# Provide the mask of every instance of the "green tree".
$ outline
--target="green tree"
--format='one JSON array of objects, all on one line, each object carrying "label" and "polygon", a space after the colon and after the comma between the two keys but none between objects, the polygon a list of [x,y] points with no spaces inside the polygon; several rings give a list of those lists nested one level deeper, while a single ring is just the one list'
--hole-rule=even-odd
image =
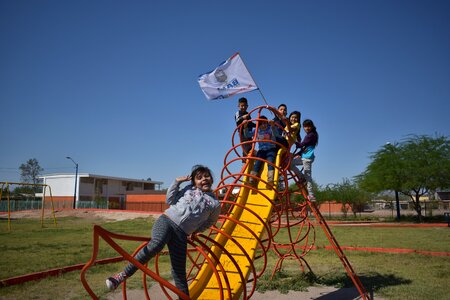
[{"label": "green tree", "polygon": [[434,137],[413,135],[407,138],[401,143],[392,145],[388,144],[384,146],[378,151],[371,156],[372,161],[363,173],[358,176],[358,181],[360,185],[370,191],[377,192],[390,190],[400,192],[410,198],[421,222],[422,218],[421,207],[419,199],[420,197],[440,188],[443,189],[450,187],[450,144],[448,139],[443,136]]},{"label": "green tree", "polygon": [[388,143],[378,151],[371,155],[372,162],[361,175],[356,176],[356,180],[361,188],[371,192],[377,192],[389,190],[390,191],[394,191],[396,203],[397,219],[400,219],[400,208],[399,193],[402,189],[402,184],[404,181],[405,173],[406,169],[404,165],[405,161],[401,154],[401,146],[397,143],[392,144]]},{"label": "green tree", "polygon": [[20,165],[19,169],[21,173],[21,178],[23,182],[36,184],[39,182],[38,178],[41,173],[44,169],[40,166],[38,160],[35,158],[31,159],[30,159],[25,163]]},{"label": "green tree", "polygon": [[320,198],[327,198],[330,200],[334,200],[342,204],[341,211],[346,217],[350,206],[355,217],[358,212],[360,213],[364,210],[364,206],[368,203],[371,195],[359,187],[357,183],[352,181],[348,179],[343,179],[342,183],[335,184],[327,186],[319,192]]}]

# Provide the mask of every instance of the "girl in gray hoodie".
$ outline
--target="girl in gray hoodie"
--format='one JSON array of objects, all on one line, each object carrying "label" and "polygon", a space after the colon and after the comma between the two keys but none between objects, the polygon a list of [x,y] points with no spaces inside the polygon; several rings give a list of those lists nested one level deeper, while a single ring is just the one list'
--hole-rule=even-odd
[{"label": "girl in gray hoodie", "polygon": [[[191,175],[187,176],[177,177],[168,190],[166,196],[166,202],[170,206],[156,221],[152,229],[152,237],[148,244],[136,254],[135,259],[144,264],[161,251],[165,245],[168,245],[173,277],[176,287],[187,295],[189,295],[189,291],[186,276],[186,265],[187,243],[188,236],[194,233],[203,231],[216,223],[220,213],[220,203],[212,192],[211,188],[213,181],[212,174],[209,168],[199,165],[193,167]],[[129,263],[123,271],[107,279],[106,284],[110,290],[114,290],[124,281],[135,273],[139,269],[134,265]],[[180,185],[188,180],[192,182],[188,185],[180,190]]]}]

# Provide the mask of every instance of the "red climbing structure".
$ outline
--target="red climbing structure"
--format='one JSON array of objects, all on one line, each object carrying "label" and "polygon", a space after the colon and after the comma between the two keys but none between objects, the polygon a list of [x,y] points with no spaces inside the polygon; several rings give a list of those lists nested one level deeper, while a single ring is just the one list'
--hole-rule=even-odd
[{"label": "red climbing structure", "polygon": [[[207,232],[194,236],[188,246],[188,277],[190,297],[194,299],[250,299],[254,292],[258,278],[265,273],[268,264],[267,255],[269,251],[276,252],[277,260],[272,271],[272,276],[282,269],[284,263],[289,260],[298,264],[300,271],[311,270],[305,257],[315,244],[315,229],[310,218],[312,214],[321,227],[363,299],[370,298],[315,204],[307,200],[307,192],[301,181],[290,169],[293,154],[279,143],[280,150],[273,165],[275,171],[273,184],[267,181],[267,166],[269,162],[251,155],[246,158],[240,156],[242,144],[239,139],[241,127],[237,127],[232,136],[232,146],[225,156],[221,179],[215,192],[222,204],[222,213],[216,225]],[[169,282],[161,277],[159,271],[159,258],[162,253],[150,261],[152,266],[142,265],[133,258],[133,254],[128,253],[114,240],[130,240],[143,242],[136,252],[148,242],[149,238],[128,236],[109,232],[95,225],[93,253],[91,260],[86,264],[81,273],[81,282],[92,298],[97,299],[86,278],[86,272],[96,263],[100,237],[126,260],[136,265],[143,273],[143,285],[147,287],[146,277],[150,277],[159,284],[168,299],[174,294],[183,299],[190,299]],[[265,121],[260,117],[272,115],[278,112],[271,106],[260,106],[251,111],[257,124]],[[265,163],[261,174],[257,176],[250,174],[255,160],[261,160]],[[295,183],[298,187],[298,192],[289,192],[289,183]],[[252,153],[255,153],[256,140],[244,142],[252,145]],[[126,300],[126,284],[123,284],[123,296]],[[144,291],[146,299],[151,299],[146,287]],[[251,177],[258,184],[249,184]]]}]

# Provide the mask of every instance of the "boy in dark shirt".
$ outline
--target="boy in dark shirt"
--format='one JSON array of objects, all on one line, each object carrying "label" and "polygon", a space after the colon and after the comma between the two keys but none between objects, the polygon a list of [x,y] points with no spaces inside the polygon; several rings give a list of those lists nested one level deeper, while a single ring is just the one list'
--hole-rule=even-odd
[{"label": "boy in dark shirt", "polygon": [[[238,100],[238,106],[239,110],[236,112],[235,117],[236,126],[240,126],[244,121],[247,121],[251,119],[251,115],[247,112],[248,104],[247,98],[243,97]],[[246,122],[239,130],[240,139],[241,143],[247,141],[251,140],[244,136],[243,132],[246,127],[250,130],[256,126],[253,122]],[[252,143],[248,143],[246,144],[242,144],[243,153],[243,157],[248,155],[248,154],[252,147]]]},{"label": "boy in dark shirt", "polygon": [[[275,129],[276,131],[277,129],[278,134],[276,138],[276,142],[281,144],[285,147],[288,148],[289,146],[287,140],[282,136],[283,134],[284,129],[286,126],[288,121],[286,117],[287,115],[287,108],[286,104],[280,104],[277,109],[280,115],[281,116],[275,115],[276,116],[272,119],[276,125],[274,125]],[[276,151],[277,153],[280,148],[277,144]]]}]

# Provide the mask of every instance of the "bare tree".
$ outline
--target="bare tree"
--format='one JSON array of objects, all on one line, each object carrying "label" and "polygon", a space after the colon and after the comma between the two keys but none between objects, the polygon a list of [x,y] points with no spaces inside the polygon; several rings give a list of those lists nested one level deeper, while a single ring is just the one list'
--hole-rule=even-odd
[{"label": "bare tree", "polygon": [[30,159],[25,163],[20,165],[19,170],[20,168],[21,175],[21,179],[23,182],[37,184],[38,182],[38,178],[41,173],[44,169],[40,166],[38,160],[35,158],[31,159]]}]

